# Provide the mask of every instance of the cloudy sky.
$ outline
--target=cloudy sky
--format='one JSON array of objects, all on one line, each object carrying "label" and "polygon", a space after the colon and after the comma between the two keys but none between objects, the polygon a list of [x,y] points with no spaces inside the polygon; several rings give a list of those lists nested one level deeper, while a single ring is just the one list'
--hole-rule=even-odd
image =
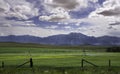
[{"label": "cloudy sky", "polygon": [[44,37],[52,35],[61,34],[69,34],[67,33],[73,32],[82,33],[91,36],[97,36],[95,37],[107,35],[112,36],[116,36],[120,37],[120,0],[0,0],[0,36],[13,35],[31,35],[35,36]]}]

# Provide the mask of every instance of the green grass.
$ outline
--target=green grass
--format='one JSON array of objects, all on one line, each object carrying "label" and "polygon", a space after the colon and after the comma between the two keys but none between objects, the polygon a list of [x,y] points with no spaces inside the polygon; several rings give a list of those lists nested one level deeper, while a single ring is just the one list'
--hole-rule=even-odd
[{"label": "green grass", "polygon": [[79,68],[59,68],[55,67],[57,68],[47,67],[48,68],[44,67],[40,68],[42,67],[37,67],[35,68],[31,69],[33,68],[24,68],[20,69],[22,68],[14,69],[9,68],[2,70],[4,69],[0,69],[1,74],[119,74],[120,73],[118,67],[114,67],[110,69],[109,67],[109,69],[107,68],[99,67],[101,68],[88,67],[83,69]]},{"label": "green grass", "polygon": [[[84,64],[87,68],[87,70],[83,72],[84,71],[77,71],[80,69],[81,65],[81,61],[82,59],[86,59],[86,60],[95,64],[99,66],[98,70],[96,70],[100,72],[97,74],[119,74],[116,72],[119,72],[120,68],[120,53],[109,53],[105,52],[107,46],[56,46],[48,45],[30,44],[12,43],[0,43],[0,64],[3,60],[5,64],[5,68],[4,70],[1,68],[0,67],[0,72],[4,74],[9,74],[9,69],[11,72],[11,66],[13,70],[16,67],[22,64],[27,61],[29,61],[29,58],[32,57],[33,59],[34,67],[36,72],[38,72],[35,74],[39,74],[39,72],[43,74],[64,74],[58,69],[53,69],[50,67],[57,68],[55,67],[60,68],[67,70],[68,74],[92,74],[94,73],[94,69],[91,69],[91,71],[88,70],[91,68],[95,68],[89,64],[85,63]],[[27,74],[24,72],[28,71],[30,73],[28,74],[33,74],[30,69],[29,67],[29,63],[25,65],[21,67],[23,68],[18,69],[13,73],[11,74]],[[108,62],[109,58],[111,60],[112,72],[110,72],[107,70],[105,69],[108,69]],[[41,70],[43,67],[47,68],[48,71],[50,68],[50,72],[47,73],[43,71],[47,70]],[[86,56],[84,55],[83,50],[84,48],[86,52]],[[73,68],[71,69],[65,69],[67,68]],[[101,68],[105,68],[104,70]],[[39,68],[40,70],[38,70]],[[4,71],[5,70],[5,73]],[[107,71],[109,72],[106,72]],[[77,72],[79,73],[76,73]]]},{"label": "green grass", "polygon": [[[110,59],[112,62],[112,66],[120,66],[120,58],[119,60],[120,54],[118,53],[103,53],[105,54],[101,53],[90,53],[86,56],[83,56],[82,53],[64,53],[66,54],[62,53],[56,54],[57,53],[52,53],[46,54],[48,53],[40,54],[36,53],[38,54],[31,54],[32,59],[33,57],[34,65],[37,66],[48,66],[63,67],[73,67],[77,66],[75,67],[81,66],[81,59],[85,59],[99,66],[108,66],[108,60]],[[30,56],[29,56],[26,54],[1,54],[0,57],[0,61],[4,61],[6,66],[16,66],[21,64],[24,63],[24,62],[29,60]],[[95,55],[92,55],[93,54]]]}]

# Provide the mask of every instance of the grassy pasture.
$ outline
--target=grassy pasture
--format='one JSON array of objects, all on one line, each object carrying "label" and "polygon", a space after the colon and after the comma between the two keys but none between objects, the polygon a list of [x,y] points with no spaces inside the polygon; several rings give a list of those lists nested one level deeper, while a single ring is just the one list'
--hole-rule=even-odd
[{"label": "grassy pasture", "polygon": [[[34,66],[36,74],[63,74],[60,69],[60,72],[59,69],[52,69],[55,68],[60,68],[65,69],[68,73],[65,74],[93,74],[98,69],[95,69],[90,65],[86,63],[84,65],[86,66],[86,70],[83,72],[84,71],[79,71],[81,66],[81,59],[85,59],[99,66],[99,70],[97,71],[100,72],[95,74],[119,74],[120,66],[120,53],[109,53],[105,52],[107,46],[71,46],[54,46],[48,45],[30,44],[12,43],[0,43],[0,64],[3,60],[5,63],[5,68],[7,68],[3,70],[6,70],[3,72],[2,68],[0,68],[0,72],[4,74],[8,74],[9,70],[11,70],[11,66],[13,69],[17,66],[27,61],[29,61],[29,58],[32,57],[33,59]],[[24,72],[29,72],[29,74],[34,74],[31,72],[31,68],[29,68],[29,64],[27,64],[22,67],[23,68],[18,69],[17,68],[15,72],[11,73],[14,74],[27,74]],[[108,65],[108,61],[109,59],[111,60],[112,68],[113,71],[109,72],[107,69]],[[86,52],[86,56],[84,55],[83,50],[84,48]],[[70,68],[71,69],[66,69],[66,68]],[[44,69],[42,68],[45,67]],[[41,70],[38,70],[39,69]],[[76,73],[77,72],[79,73]]]}]

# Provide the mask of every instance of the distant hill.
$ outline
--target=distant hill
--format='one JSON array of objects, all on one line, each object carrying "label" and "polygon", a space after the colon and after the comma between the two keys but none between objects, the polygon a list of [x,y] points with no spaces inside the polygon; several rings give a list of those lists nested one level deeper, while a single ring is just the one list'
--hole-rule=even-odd
[{"label": "distant hill", "polygon": [[8,36],[0,36],[0,42],[12,42],[27,43],[36,43],[41,44],[60,45],[120,45],[120,38],[118,37],[105,36],[99,37],[86,36],[86,35],[79,33],[71,33],[69,34],[65,34],[55,35],[47,37],[41,38],[43,37],[38,37],[26,35],[22,36],[16,36],[12,35]]}]

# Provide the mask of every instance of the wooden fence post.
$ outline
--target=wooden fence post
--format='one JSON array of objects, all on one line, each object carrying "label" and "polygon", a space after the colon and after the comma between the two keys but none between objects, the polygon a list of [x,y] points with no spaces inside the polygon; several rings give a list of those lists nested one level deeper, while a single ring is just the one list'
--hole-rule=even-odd
[{"label": "wooden fence post", "polygon": [[81,62],[81,66],[83,69],[84,65],[84,60],[82,58]]},{"label": "wooden fence post", "polygon": [[63,68],[62,70],[62,74],[65,74],[65,70]]},{"label": "wooden fence post", "polygon": [[30,59],[30,66],[32,69],[33,65],[33,61],[31,57]]},{"label": "wooden fence post", "polygon": [[2,60],[2,68],[4,68],[4,62]]},{"label": "wooden fence post", "polygon": [[109,60],[109,67],[111,67],[111,60]]}]

